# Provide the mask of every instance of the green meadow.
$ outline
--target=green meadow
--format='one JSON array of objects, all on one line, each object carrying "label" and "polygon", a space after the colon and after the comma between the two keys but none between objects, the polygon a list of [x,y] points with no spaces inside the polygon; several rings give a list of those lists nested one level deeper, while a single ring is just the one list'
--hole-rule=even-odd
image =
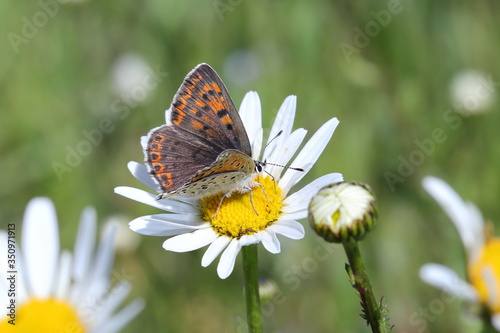
[{"label": "green meadow", "polygon": [[[480,332],[480,322],[473,318],[474,308],[419,280],[419,267],[428,262],[444,263],[466,279],[465,251],[451,220],[420,184],[424,176],[433,175],[446,181],[465,199],[475,203],[500,234],[500,118],[498,92],[500,81],[500,4],[495,1],[427,1],[421,0],[325,1],[242,0],[140,1],[40,1],[1,1],[0,6],[1,51],[0,56],[0,229],[6,229],[9,222],[20,226],[26,204],[35,196],[50,196],[57,208],[62,248],[72,250],[82,209],[90,204],[97,209],[100,228],[106,219],[115,218],[125,226],[134,218],[162,211],[114,194],[116,185],[147,189],[128,172],[127,162],[145,160],[139,138],[165,122],[165,112],[185,75],[199,63],[207,62],[221,75],[237,107],[249,90],[258,92],[262,105],[264,134],[268,134],[281,103],[289,94],[298,96],[294,128],[307,128],[306,141],[324,123],[335,116],[341,121],[326,149],[311,171],[294,190],[327,173],[340,172],[347,179],[369,184],[377,197],[379,212],[377,227],[359,244],[377,297],[386,299],[394,332]],[[124,228],[125,245],[117,250],[113,277],[130,281],[134,287],[128,299],[143,297],[147,306],[122,332],[246,332],[241,253],[231,276],[222,281],[216,273],[218,259],[205,269],[200,264],[205,248],[187,253],[166,252],[161,248],[165,237],[142,236]],[[273,255],[259,245],[260,277],[274,282],[278,293],[262,305],[265,332],[370,332],[360,317],[361,308],[344,269],[346,257],[341,246],[326,243],[302,220],[307,232],[304,239],[296,241],[281,237],[281,253]],[[135,86],[134,66],[149,68]]]}]

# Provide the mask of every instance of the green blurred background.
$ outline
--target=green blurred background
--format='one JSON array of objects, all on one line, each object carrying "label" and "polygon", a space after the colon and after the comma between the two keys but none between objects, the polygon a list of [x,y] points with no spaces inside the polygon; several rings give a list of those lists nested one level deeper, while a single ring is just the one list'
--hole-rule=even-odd
[{"label": "green blurred background", "polygon": [[[302,184],[328,172],[341,172],[346,179],[369,183],[379,198],[380,223],[361,245],[376,294],[387,298],[394,332],[478,332],[478,324],[467,319],[465,306],[456,300],[423,324],[415,321],[415,314],[441,298],[441,292],[419,281],[418,268],[429,261],[447,264],[465,276],[464,253],[458,235],[446,215],[422,188],[421,178],[433,174],[449,182],[463,197],[476,203],[486,217],[498,225],[500,152],[497,84],[500,80],[499,3],[495,1],[282,1],[217,0],[203,1],[86,1],[76,2],[1,1],[0,6],[1,47],[0,58],[0,150],[0,192],[1,228],[10,222],[21,222],[25,206],[32,196],[49,196],[57,207],[63,247],[72,248],[81,209],[87,205],[96,206],[100,222],[115,216],[124,224],[138,216],[157,213],[154,209],[113,194],[113,188],[122,184],[144,188],[128,173],[126,162],[144,160],[138,138],[164,122],[164,112],[185,75],[199,62],[208,62],[219,72],[238,106],[247,90],[258,91],[262,103],[265,129],[269,127],[284,98],[292,93],[299,96],[295,126],[309,129],[309,136],[331,117],[339,117],[340,124],[320,160]],[[215,264],[203,269],[200,264],[204,249],[184,254],[165,252],[161,246],[163,238],[142,236],[130,239],[117,255],[115,270],[124,273],[134,286],[132,297],[144,297],[148,306],[123,332],[243,332],[244,311],[241,257],[228,280],[218,279]],[[369,332],[360,318],[359,302],[344,273],[345,256],[340,247],[332,246],[333,254],[324,261],[310,260],[320,243],[305,221],[306,237],[301,242],[282,239],[282,253],[275,255],[260,250],[261,277],[273,280],[284,295],[266,306],[265,328],[267,332]],[[148,89],[132,84],[133,98],[127,97],[126,86],[146,63],[150,69]],[[285,278],[296,265],[305,269],[298,281]],[[440,142],[431,143],[435,129],[441,129]],[[90,144],[87,134],[102,129]]]}]

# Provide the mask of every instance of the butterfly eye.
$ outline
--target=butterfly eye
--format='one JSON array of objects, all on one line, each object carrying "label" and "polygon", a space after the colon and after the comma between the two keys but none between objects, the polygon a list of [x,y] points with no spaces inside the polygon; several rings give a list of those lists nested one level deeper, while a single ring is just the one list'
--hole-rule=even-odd
[{"label": "butterfly eye", "polygon": [[263,168],[262,164],[261,163],[257,163],[255,167],[256,171],[258,172],[262,172]]}]

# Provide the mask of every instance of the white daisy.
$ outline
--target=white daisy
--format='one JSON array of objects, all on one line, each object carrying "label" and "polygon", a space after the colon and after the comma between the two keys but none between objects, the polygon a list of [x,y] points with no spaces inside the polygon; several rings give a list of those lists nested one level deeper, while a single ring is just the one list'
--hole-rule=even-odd
[{"label": "white daisy", "polygon": [[[139,217],[130,223],[130,228],[138,233],[155,236],[175,236],[166,240],[162,245],[165,250],[177,252],[186,252],[209,246],[202,259],[202,267],[208,266],[218,255],[222,253],[217,270],[219,277],[225,279],[230,275],[241,247],[261,242],[268,251],[274,254],[280,252],[280,243],[277,234],[293,239],[301,239],[304,235],[304,228],[297,220],[306,218],[309,201],[320,188],[331,183],[342,181],[342,174],[334,173],[320,177],[293,194],[288,195],[290,189],[300,181],[312,167],[326,146],[339,122],[336,118],[332,118],[315,133],[291,163],[292,166],[303,168],[305,172],[287,169],[271,165],[265,167],[265,172],[253,180],[261,184],[265,192],[259,187],[252,188],[252,205],[250,201],[250,192],[233,194],[224,200],[218,212],[214,214],[219,206],[220,195],[199,200],[169,199],[156,200],[156,194],[129,187],[117,187],[114,192],[129,198],[166,211],[169,213]],[[265,150],[261,159],[259,155],[262,147],[263,135],[260,100],[256,92],[248,92],[244,99],[239,112],[252,145],[252,158],[286,166],[296,153],[307,132],[303,129],[292,130],[296,106],[296,96],[286,98],[277,115],[268,138],[274,138],[281,130],[282,132]],[[154,191],[159,192],[158,186],[148,172],[145,165],[130,161],[128,167],[132,174],[139,180]],[[141,141],[144,149],[147,140],[144,136]],[[169,109],[165,115],[169,123]]]},{"label": "white daisy", "polygon": [[491,316],[491,324],[500,332],[500,239],[492,237],[488,231],[490,231],[485,224],[481,213],[473,203],[463,201],[460,197],[450,186],[440,179],[433,177],[426,177],[423,181],[424,188],[429,192],[445,211],[455,225],[466,250],[467,258],[467,282],[463,281],[454,271],[445,266],[437,264],[424,264],[420,271],[421,278],[426,282],[470,302],[482,304]]},{"label": "white daisy", "polygon": [[[15,249],[13,266],[6,267],[7,258],[1,258],[0,267],[0,305],[3,310],[13,302],[16,309],[0,322],[0,332],[23,332],[77,332],[106,333],[117,332],[138,314],[144,307],[143,300],[136,300],[117,312],[117,309],[130,291],[130,283],[123,281],[118,281],[115,286],[111,286],[110,276],[114,253],[113,243],[115,231],[112,225],[106,225],[99,247],[94,252],[96,221],[95,209],[87,208],[83,211],[74,252],[64,251],[60,252],[58,227],[55,209],[52,202],[47,198],[36,198],[31,200],[26,209],[21,234],[22,246]],[[10,233],[0,231],[1,254],[6,256],[7,244],[13,244],[13,238],[8,238],[18,232],[19,227],[9,224]],[[13,280],[16,287],[9,285]],[[7,283],[8,276],[12,280]]]}]

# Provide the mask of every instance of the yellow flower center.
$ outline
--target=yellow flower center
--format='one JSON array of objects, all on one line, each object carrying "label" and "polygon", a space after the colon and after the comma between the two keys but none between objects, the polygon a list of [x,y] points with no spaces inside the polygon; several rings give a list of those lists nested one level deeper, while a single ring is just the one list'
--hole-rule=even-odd
[{"label": "yellow flower center", "polygon": [[59,300],[51,299],[39,300],[41,299],[33,299],[28,302],[18,307],[14,318],[8,317],[0,322],[0,332],[7,333],[13,332],[20,333],[31,333],[35,332],[40,333],[69,332],[76,333],[83,333],[87,331],[80,320],[74,308],[67,303]]},{"label": "yellow flower center", "polygon": [[236,192],[232,193],[230,197],[225,197],[221,203],[222,194],[207,197],[200,200],[203,216],[205,220],[210,222],[217,233],[238,239],[245,235],[253,234],[265,229],[276,221],[277,221],[281,213],[282,204],[281,189],[277,186],[275,181],[267,176],[258,175],[253,181],[259,183],[263,186],[252,186],[252,190],[244,193]]},{"label": "yellow flower center", "polygon": [[490,310],[494,313],[500,313],[500,238],[493,238],[488,240],[481,252],[479,258],[469,269],[469,276],[471,284],[475,287],[483,304],[487,305]]}]

